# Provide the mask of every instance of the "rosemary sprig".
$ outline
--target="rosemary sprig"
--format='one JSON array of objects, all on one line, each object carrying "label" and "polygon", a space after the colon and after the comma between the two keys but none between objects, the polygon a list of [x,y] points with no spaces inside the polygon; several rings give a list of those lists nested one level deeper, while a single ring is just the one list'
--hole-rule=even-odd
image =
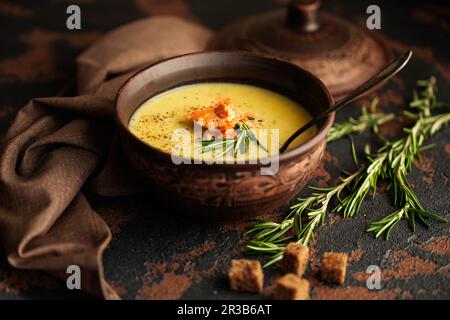
[{"label": "rosemary sprig", "polygon": [[332,127],[329,132],[327,136],[328,142],[338,140],[348,135],[355,133],[361,133],[369,129],[371,129],[374,133],[378,134],[378,127],[381,125],[393,120],[396,116],[392,113],[376,112],[376,108],[378,104],[379,99],[375,97],[371,102],[369,108],[365,107],[362,108],[362,114],[359,118],[355,119],[351,117],[345,122],[339,123]]},{"label": "rosemary sprig", "polygon": [[[351,217],[356,214],[365,198],[371,189],[375,191],[379,180],[386,179],[390,181],[390,188],[394,195],[394,202],[400,208],[379,221],[372,223],[366,231],[374,232],[377,237],[384,233],[388,236],[396,224],[403,219],[408,219],[414,231],[416,218],[427,226],[425,219],[432,219],[445,222],[445,219],[424,209],[408,182],[406,177],[412,166],[414,159],[420,155],[424,141],[450,121],[450,113],[439,114],[434,117],[431,113],[432,109],[446,105],[436,100],[436,92],[435,79],[431,77],[429,81],[417,83],[425,89],[415,96],[409,107],[417,112],[405,111],[405,117],[416,121],[410,129],[405,129],[407,135],[393,142],[385,141],[382,147],[373,155],[367,155],[367,162],[359,170],[345,178],[341,178],[341,182],[336,186],[328,188],[312,188],[315,192],[307,198],[300,198],[291,206],[291,210],[287,217],[280,223],[265,221],[259,222],[251,226],[245,234],[251,236],[251,240],[246,244],[247,252],[252,253],[267,253],[271,254],[263,267],[266,267],[282,259],[285,243],[289,240],[306,245],[313,238],[315,229],[323,223],[333,198],[338,199],[338,206],[331,212],[340,212],[345,217]],[[378,124],[373,123],[371,118],[366,114],[366,118],[358,118],[359,122],[355,120],[350,120],[343,125],[336,125],[331,137],[332,141],[352,133],[358,133],[370,128],[376,133]],[[349,195],[342,200],[340,196],[344,189],[350,189]],[[358,127],[353,130],[351,123]]]},{"label": "rosemary sprig", "polygon": [[443,105],[436,100],[436,83],[435,78],[431,78],[429,82],[418,82],[419,87],[423,87],[423,91],[414,94],[414,99],[410,104],[410,108],[415,108],[419,111],[416,113],[407,112],[405,116],[416,121],[414,125],[411,129],[403,129],[408,135],[392,143],[388,143],[380,149],[388,153],[388,162],[386,165],[386,170],[390,183],[389,187],[394,195],[394,205],[401,207],[393,213],[388,215],[382,219],[370,224],[367,231],[375,234],[375,237],[379,237],[384,234],[388,238],[391,231],[398,222],[402,220],[408,220],[412,230],[415,231],[415,222],[417,220],[428,228],[429,226],[426,220],[430,219],[442,222],[448,222],[443,217],[425,210],[420,201],[407,180],[407,174],[411,170],[413,161],[420,156],[424,141],[443,127],[446,123],[450,122],[450,113],[445,113],[432,116],[432,110]]},{"label": "rosemary sprig", "polygon": [[214,155],[215,157],[216,158],[221,158],[226,154],[227,154],[234,149],[236,144],[236,140],[234,139],[219,139],[215,140],[203,140],[201,143],[201,152],[203,153],[214,150],[215,151],[219,151]]},{"label": "rosemary sprig", "polygon": [[[350,187],[353,181],[359,177],[362,171],[361,170],[345,178],[340,178],[340,182],[337,186],[329,188],[324,188],[308,187],[315,191],[312,195],[306,198],[298,198],[296,203],[291,206],[289,215],[280,223],[264,221],[253,224],[244,235],[252,235],[252,240],[246,244],[247,252],[271,253],[272,254],[262,267],[266,267],[278,261],[282,258],[282,253],[285,246],[284,243],[288,240],[295,238],[295,242],[307,245],[310,240],[313,239],[313,233],[316,228],[324,223],[325,217],[330,205],[330,201],[334,197],[340,198],[340,194],[345,188]],[[294,228],[294,236],[285,236],[286,233]],[[306,225],[302,226],[302,220],[305,215],[307,219]]]},{"label": "rosemary sprig", "polygon": [[237,133],[236,137],[232,139],[204,140],[201,142],[201,149],[200,147],[202,153],[208,152],[213,150],[218,152],[214,154],[214,158],[221,158],[232,151],[235,158],[238,152],[244,153],[248,144],[252,141],[256,142],[258,146],[262,148],[266,151],[268,150],[259,142],[256,136],[251,129],[245,122],[240,122],[236,124],[234,129]]},{"label": "rosemary sprig", "polygon": [[414,115],[416,121],[413,127],[409,129],[405,128],[406,136],[393,142],[386,141],[374,157],[368,157],[369,163],[365,171],[355,184],[354,190],[347,198],[340,202],[336,212],[343,212],[343,217],[350,217],[357,213],[371,187],[375,192],[378,178],[386,178],[390,183],[389,188],[393,190],[394,198],[394,204],[403,208],[390,215],[390,218],[384,223],[377,222],[370,225],[367,231],[372,232],[378,237],[386,231],[387,238],[395,223],[390,222],[394,220],[408,219],[414,232],[416,218],[426,226],[425,219],[434,219],[440,221],[446,221],[441,217],[425,210],[409,184],[406,177],[411,168],[413,162],[420,154],[421,148],[425,139],[431,136],[431,129],[434,125],[433,133],[439,130],[448,120],[450,114],[442,114],[435,116],[431,116],[431,112],[436,106],[436,86],[435,79],[431,78],[419,95],[415,94],[410,106],[417,109],[418,113],[409,113],[410,118]]}]

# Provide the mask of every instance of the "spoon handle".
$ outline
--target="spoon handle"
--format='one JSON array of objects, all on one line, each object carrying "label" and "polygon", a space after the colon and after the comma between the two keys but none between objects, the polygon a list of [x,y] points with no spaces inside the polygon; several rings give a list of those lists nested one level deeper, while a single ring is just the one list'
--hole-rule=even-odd
[{"label": "spoon handle", "polygon": [[381,71],[362,85],[327,109],[316,116],[306,124],[289,137],[280,149],[280,153],[284,152],[293,140],[294,140],[301,134],[314,125],[319,121],[329,115],[328,114],[339,110],[345,106],[364,95],[372,89],[383,82],[386,81],[398,73],[409,61],[412,55],[412,51],[408,51],[392,62]]}]

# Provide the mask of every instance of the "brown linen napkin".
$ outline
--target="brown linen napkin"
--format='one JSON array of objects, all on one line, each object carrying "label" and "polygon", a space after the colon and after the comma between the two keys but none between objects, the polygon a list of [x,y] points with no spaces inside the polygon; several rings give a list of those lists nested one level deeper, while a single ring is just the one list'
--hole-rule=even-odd
[{"label": "brown linen napkin", "polygon": [[[92,294],[109,299],[119,298],[106,281],[103,274],[102,255],[111,238],[111,233],[107,225],[92,209],[81,191],[81,187],[88,187],[98,194],[114,196],[127,194],[137,191],[139,184],[124,180],[127,176],[121,167],[120,152],[114,141],[114,123],[112,119],[115,95],[118,88],[134,69],[174,55],[203,50],[211,33],[199,25],[173,17],[160,16],[141,20],[116,29],[106,35],[77,59],[78,89],[80,96],[44,98],[34,99],[22,108],[0,144],[0,243],[4,247],[9,263],[16,268],[45,270],[65,280],[69,276],[66,272],[68,265],[78,265],[81,269],[81,288]],[[92,177],[95,169],[96,176]]]}]

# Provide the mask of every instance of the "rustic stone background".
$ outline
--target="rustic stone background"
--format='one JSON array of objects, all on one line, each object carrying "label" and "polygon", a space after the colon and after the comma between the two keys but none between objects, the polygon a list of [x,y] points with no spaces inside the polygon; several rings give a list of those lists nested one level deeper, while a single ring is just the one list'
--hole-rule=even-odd
[{"label": "rustic stone background", "polygon": [[[216,29],[238,18],[282,6],[285,0],[248,0],[242,1],[220,0],[113,0],[83,0],[73,1],[59,0],[23,1],[1,0],[0,5],[0,133],[5,130],[19,108],[31,98],[56,95],[74,86],[74,59],[82,50],[112,28],[141,17],[158,14],[174,14],[190,18]],[[227,289],[226,272],[229,259],[240,256],[239,247],[243,240],[241,234],[248,222],[224,225],[214,225],[183,218],[183,211],[166,213],[149,202],[147,197],[117,198],[99,198],[91,195],[90,199],[98,213],[107,221],[113,231],[113,240],[104,257],[106,277],[124,299],[173,299],[260,298],[254,295],[232,292]],[[365,202],[359,215],[350,220],[333,217],[319,230],[317,240],[311,245],[312,263],[307,275],[313,283],[312,295],[313,299],[450,299],[450,249],[449,224],[434,223],[430,231],[419,226],[414,235],[404,222],[396,228],[390,240],[375,240],[363,231],[368,223],[392,211],[389,195],[382,194]],[[410,96],[415,80],[436,75],[440,89],[439,97],[450,103],[450,3],[443,1],[376,1],[382,7],[382,33],[386,42],[399,53],[412,47],[415,56],[406,71],[379,92],[382,109],[398,112]],[[446,128],[430,140],[436,146],[426,153],[410,175],[411,181],[426,208],[450,218],[450,128]],[[14,270],[7,265],[4,255],[0,250],[0,299],[54,298],[90,298],[82,293],[68,291],[60,283],[43,273]],[[318,259],[327,249],[348,252],[351,258],[345,287],[330,287],[317,280]],[[317,170],[317,177],[312,183],[316,185],[333,184],[341,169],[353,170],[347,141],[340,141],[329,145],[324,162]],[[372,1],[325,1],[324,9],[350,19],[362,27],[365,26],[365,10]],[[74,2],[82,8],[82,31],[70,32],[65,29],[66,7]],[[365,287],[365,269],[373,263],[382,268],[382,290],[370,291]],[[338,121],[357,114],[367,98],[338,115]],[[392,136],[399,133],[402,123],[397,122],[383,128],[384,132]],[[370,139],[370,134],[363,134],[355,140],[360,147]],[[269,284],[277,273],[277,268],[267,271]],[[274,217],[286,213],[287,207],[267,215]]]}]

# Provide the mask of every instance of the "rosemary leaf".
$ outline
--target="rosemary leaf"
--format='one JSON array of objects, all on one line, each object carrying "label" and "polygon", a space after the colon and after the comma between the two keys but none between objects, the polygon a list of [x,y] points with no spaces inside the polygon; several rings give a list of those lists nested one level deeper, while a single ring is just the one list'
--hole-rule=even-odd
[{"label": "rosemary leaf", "polygon": [[374,98],[371,103],[369,110],[364,106],[362,110],[362,114],[358,119],[350,118],[344,122],[337,124],[331,128],[328,134],[327,138],[328,142],[338,140],[348,135],[355,133],[361,133],[367,130],[371,129],[377,133],[378,131],[378,126],[393,120],[396,116],[392,113],[374,112],[378,104],[378,98]]},{"label": "rosemary leaf", "polygon": [[227,139],[207,140],[202,140],[200,149],[202,153],[214,151],[214,159],[222,158],[233,151],[234,158],[237,156],[238,152],[243,153],[246,151],[248,144],[253,140],[256,144],[267,152],[268,151],[259,141],[256,136],[251,129],[247,124],[243,122],[239,122],[236,126],[235,131],[237,132],[237,136],[233,139],[225,138]]}]

